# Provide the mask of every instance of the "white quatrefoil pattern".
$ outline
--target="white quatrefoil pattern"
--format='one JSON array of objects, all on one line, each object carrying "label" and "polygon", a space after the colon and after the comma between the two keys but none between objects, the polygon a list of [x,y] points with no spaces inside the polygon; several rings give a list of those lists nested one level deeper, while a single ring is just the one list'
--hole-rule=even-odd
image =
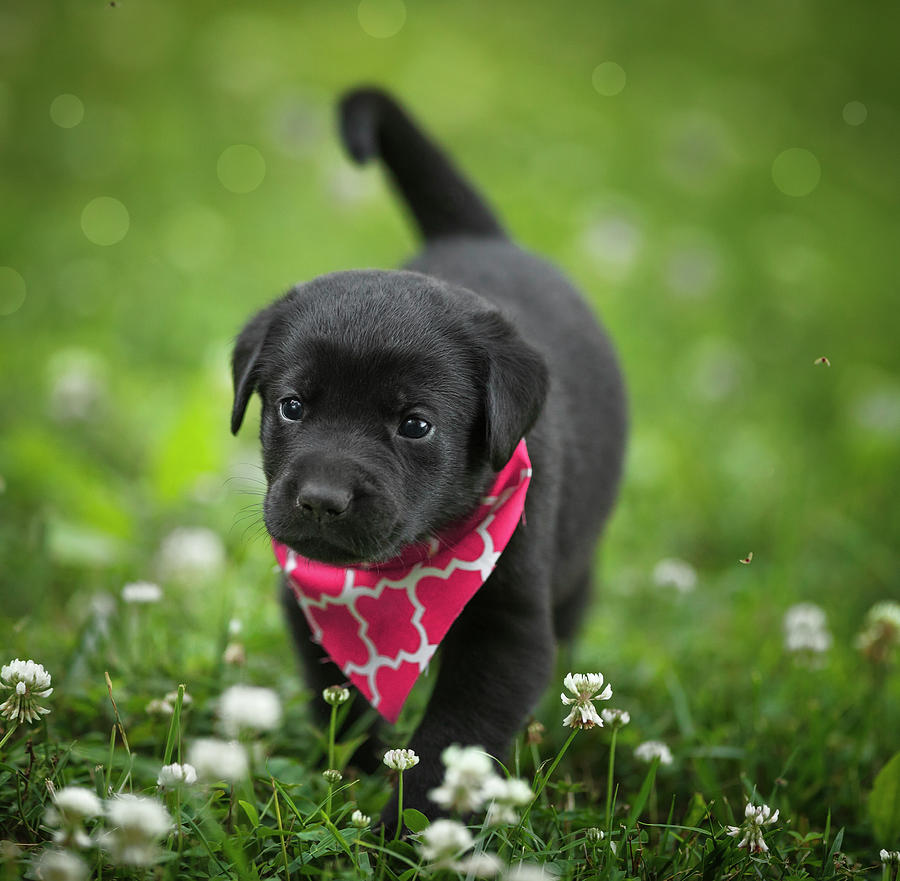
[{"label": "white quatrefoil pattern", "polygon": [[395,722],[410,691],[459,613],[490,575],[521,518],[532,471],[523,439],[474,514],[466,521],[465,528],[412,554],[406,553],[395,560],[369,567],[336,567],[305,558],[273,539],[273,548],[279,564],[285,573],[316,641],[376,709],[390,722]]}]

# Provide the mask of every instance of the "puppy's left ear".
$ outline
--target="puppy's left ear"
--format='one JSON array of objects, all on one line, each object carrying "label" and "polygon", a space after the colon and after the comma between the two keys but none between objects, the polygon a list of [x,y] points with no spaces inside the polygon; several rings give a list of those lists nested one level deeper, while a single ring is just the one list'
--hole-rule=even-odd
[{"label": "puppy's left ear", "polygon": [[538,418],[548,391],[549,375],[545,361],[538,351],[525,341],[508,321],[500,313],[492,312],[479,317],[479,329],[486,347],[488,375],[486,384],[484,408],[487,448],[492,468],[497,472],[508,462],[519,442]]},{"label": "puppy's left ear", "polygon": [[258,367],[260,356],[268,334],[272,318],[272,306],[260,312],[250,320],[237,338],[232,357],[232,369],[234,393],[234,399],[231,417],[231,433],[236,435],[241,426],[249,400],[257,386],[258,380]]}]

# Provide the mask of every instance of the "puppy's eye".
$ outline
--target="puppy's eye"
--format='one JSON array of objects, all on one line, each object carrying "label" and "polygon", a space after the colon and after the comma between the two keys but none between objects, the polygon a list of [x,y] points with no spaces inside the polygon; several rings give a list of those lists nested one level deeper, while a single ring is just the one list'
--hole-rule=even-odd
[{"label": "puppy's eye", "polygon": [[282,417],[287,421],[296,421],[300,420],[303,414],[303,405],[301,401],[295,397],[291,397],[281,401],[279,405],[279,409]]},{"label": "puppy's eye", "polygon": [[403,437],[411,439],[419,439],[424,437],[429,434],[432,429],[432,425],[428,422],[416,416],[412,416],[404,420],[400,425],[398,429],[398,434]]}]

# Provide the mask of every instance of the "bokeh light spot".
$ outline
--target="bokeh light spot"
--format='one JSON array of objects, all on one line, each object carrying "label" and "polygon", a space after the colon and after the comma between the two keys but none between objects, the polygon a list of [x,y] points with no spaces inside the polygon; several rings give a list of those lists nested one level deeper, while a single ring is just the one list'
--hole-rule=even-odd
[{"label": "bokeh light spot", "polygon": [[217,167],[218,176],[223,186],[231,192],[243,194],[251,192],[257,189],[263,181],[266,171],[266,163],[262,155],[254,146],[240,145],[233,145],[222,152],[218,160]]},{"label": "bokeh light spot", "polygon": [[57,96],[51,103],[49,112],[51,120],[58,126],[66,129],[75,127],[82,122],[84,115],[84,105],[80,98],[72,94],[65,93]]},{"label": "bokeh light spot", "polygon": [[856,101],[850,101],[844,107],[842,113],[844,121],[849,125],[858,126],[865,122],[868,112],[866,107],[862,102]]},{"label": "bokeh light spot", "polygon": [[626,75],[624,69],[618,64],[611,61],[601,63],[595,68],[592,75],[592,83],[596,91],[602,96],[615,96],[622,92],[626,84]]},{"label": "bokeh light spot", "polygon": [[613,208],[596,217],[587,225],[582,234],[582,248],[597,269],[605,276],[614,280],[624,279],[636,263],[644,241],[644,235],[638,221],[628,208],[621,209]]},{"label": "bokeh light spot", "polygon": [[812,152],[803,148],[789,148],[778,155],[775,159],[772,166],[772,177],[777,188],[786,195],[798,197],[807,195],[815,190],[819,183],[821,176],[821,168],[818,160]]},{"label": "bokeh light spot", "polygon": [[130,218],[126,207],[117,199],[110,197],[98,197],[87,204],[82,212],[81,221],[82,230],[87,238],[95,244],[105,246],[114,244],[122,240],[127,233],[130,225]]},{"label": "bokeh light spot", "polygon": [[15,270],[10,267],[0,266],[0,316],[6,316],[15,313],[25,302],[27,290],[24,278]]},{"label": "bokeh light spot", "polygon": [[358,9],[358,18],[360,25],[365,33],[373,38],[384,39],[389,38],[397,34],[402,28],[406,19],[406,7],[403,0],[361,0]]}]

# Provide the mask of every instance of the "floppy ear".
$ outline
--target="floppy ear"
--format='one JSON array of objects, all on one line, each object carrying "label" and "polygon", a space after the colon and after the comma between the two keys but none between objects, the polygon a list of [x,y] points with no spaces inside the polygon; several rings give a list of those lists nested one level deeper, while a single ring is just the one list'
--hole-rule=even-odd
[{"label": "floppy ear", "polygon": [[544,360],[537,350],[527,343],[500,313],[492,312],[480,318],[478,327],[484,334],[488,371],[485,396],[485,423],[488,454],[493,469],[498,472],[509,460],[519,442],[536,421],[543,405],[549,385],[549,374]]},{"label": "floppy ear", "polygon": [[236,434],[241,426],[249,400],[257,386],[258,377],[257,370],[260,355],[270,327],[272,316],[272,306],[260,312],[250,320],[237,338],[232,357],[232,368],[234,392],[234,400],[231,418],[231,434]]}]

